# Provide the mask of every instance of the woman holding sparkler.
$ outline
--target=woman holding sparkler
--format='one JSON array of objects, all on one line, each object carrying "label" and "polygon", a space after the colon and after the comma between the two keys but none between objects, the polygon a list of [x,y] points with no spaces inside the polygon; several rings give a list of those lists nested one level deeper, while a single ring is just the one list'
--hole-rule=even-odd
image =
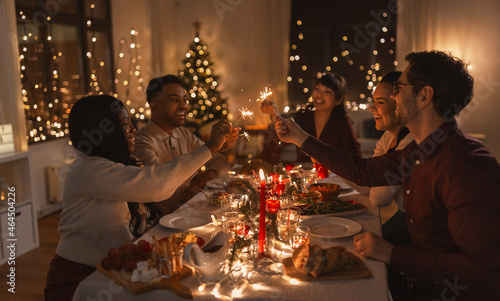
[{"label": "woman holding sparkler", "polygon": [[[343,104],[347,95],[347,85],[345,79],[340,75],[336,73],[326,73],[314,83],[311,96],[313,100],[315,111],[309,110],[297,113],[293,117],[296,122],[303,130],[324,142],[330,145],[361,157],[361,150],[360,145],[354,133],[351,120],[348,116]],[[266,100],[262,102],[261,109],[263,113],[270,114],[273,125],[276,123],[276,116],[280,116],[276,104]],[[276,138],[269,144],[264,146],[263,153],[278,153],[275,149],[278,144],[273,142]],[[298,150],[296,162],[306,162],[311,161],[310,157]]]}]

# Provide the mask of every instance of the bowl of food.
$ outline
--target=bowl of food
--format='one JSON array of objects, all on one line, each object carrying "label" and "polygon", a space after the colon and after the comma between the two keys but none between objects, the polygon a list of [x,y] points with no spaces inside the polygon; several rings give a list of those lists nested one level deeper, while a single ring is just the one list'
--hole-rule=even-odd
[{"label": "bowl of food", "polygon": [[321,194],[319,191],[309,190],[303,190],[302,192],[298,192],[294,193],[293,198],[294,201],[296,205],[309,205],[318,202],[321,198]]},{"label": "bowl of food", "polygon": [[338,185],[339,184],[327,183],[316,183],[308,186],[308,190],[320,192],[321,195],[320,202],[326,202],[334,199],[338,197],[340,194],[342,190],[342,186]]},{"label": "bowl of food", "polygon": [[206,197],[209,202],[209,204],[216,207],[220,207],[223,199],[228,197],[228,193],[223,190],[211,190],[207,192],[206,193]]}]

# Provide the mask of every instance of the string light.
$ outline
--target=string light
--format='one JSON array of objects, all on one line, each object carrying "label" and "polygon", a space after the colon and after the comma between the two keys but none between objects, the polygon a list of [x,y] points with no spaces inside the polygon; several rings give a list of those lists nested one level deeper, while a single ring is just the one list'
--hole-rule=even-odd
[{"label": "string light", "polygon": [[[226,119],[228,115],[226,99],[221,96],[218,90],[219,85],[218,76],[215,75],[208,47],[199,36],[199,32],[201,27],[201,23],[197,21],[193,24],[195,28],[195,35],[192,43],[190,43],[189,48],[186,52],[184,60],[184,69],[179,71],[179,75],[184,79],[186,86],[192,87],[186,92],[191,111],[187,114],[186,126],[195,130],[201,126],[204,122],[208,122],[217,119]],[[244,117],[251,117],[249,114]]]},{"label": "string light", "polygon": [[[139,32],[133,28],[130,31],[129,42],[124,38],[120,39],[118,53],[119,53],[116,62],[117,67],[115,77],[115,84],[119,84],[121,82],[124,87],[125,85],[125,95],[120,95],[120,97],[128,106],[131,114],[134,118],[142,120],[149,119],[151,115],[151,111],[145,96],[146,89],[144,85],[144,80],[142,76],[140,62],[142,57],[139,52],[140,44],[138,41]],[[131,95],[137,96],[142,94],[142,97],[137,97],[137,98],[145,101],[142,102],[132,101]],[[120,67],[123,64],[127,64],[127,69]],[[125,53],[129,54],[125,62]]]},{"label": "string light", "polygon": [[[51,17],[47,17],[47,35],[46,42],[49,46],[45,48],[43,42],[39,41],[39,37],[31,32],[26,32],[26,26],[27,18],[23,11],[19,11],[22,22],[22,30],[23,38],[19,45],[20,49],[19,59],[21,68],[21,86],[23,105],[25,110],[27,131],[26,139],[31,143],[43,141],[54,138],[64,137],[69,133],[67,120],[69,111],[68,104],[58,100],[62,98],[62,89],[57,88],[61,86],[58,68],[59,60],[63,53],[56,51],[56,46],[53,41]],[[32,82],[36,80],[31,74],[26,72],[31,70],[28,64],[39,62],[39,56],[44,56],[44,51],[49,51],[48,55],[51,59],[48,66],[51,75],[47,81],[48,87],[40,82],[33,84]],[[33,52],[29,51],[28,47],[32,43],[33,47]],[[36,98],[41,95],[40,99]]]},{"label": "string light", "polygon": [[[344,49],[332,57],[332,62],[335,64],[339,63],[339,57],[346,59],[348,66],[354,66],[362,72],[367,72],[366,81],[367,81],[366,88],[368,92],[370,96],[373,90],[373,89],[380,80],[379,72],[383,70],[383,66],[378,62],[379,57],[382,52],[378,49],[371,49],[371,59],[369,60],[377,62],[371,66],[366,68],[363,66],[355,62],[352,51]],[[296,23],[300,31],[297,35],[295,41],[291,41],[291,51],[289,59],[290,64],[297,64],[300,58],[298,54],[299,47],[306,38],[303,27],[304,23],[303,20],[297,20]],[[365,103],[372,101],[371,97],[360,97],[360,101],[356,102],[357,101],[346,102],[345,106],[349,110],[355,111],[360,110],[365,110],[370,106]],[[378,37],[373,37],[380,43],[379,45],[385,44],[388,42],[395,43],[395,38],[388,36],[389,29],[384,25]],[[308,94],[310,91],[308,87],[302,86],[307,82],[300,78],[296,82],[301,85],[301,89],[304,94]],[[339,43],[344,43],[348,41],[352,41],[354,37],[350,37],[348,34],[342,34]],[[309,69],[307,65],[302,64],[297,66],[301,71],[305,71]],[[332,66],[326,66],[324,70],[328,72],[332,70]],[[390,55],[394,55],[394,49],[389,49],[387,53]],[[287,82],[292,82],[292,77],[288,75]],[[386,13],[381,15],[384,19],[389,17]],[[393,61],[394,66],[398,65],[398,61]],[[390,65],[386,67],[392,69]],[[302,105],[297,107],[302,109]],[[364,95],[362,92],[360,95]]]},{"label": "string light", "polygon": [[86,55],[90,62],[91,73],[90,77],[91,81],[90,81],[89,85],[91,89],[89,94],[103,94],[100,87],[98,79],[98,71],[101,67],[99,63],[97,63],[97,58],[95,54],[95,50],[97,39],[95,32],[93,24],[94,18],[94,12],[95,4],[92,3],[90,6],[90,18],[87,22],[87,26],[91,29],[91,38],[90,49]]}]

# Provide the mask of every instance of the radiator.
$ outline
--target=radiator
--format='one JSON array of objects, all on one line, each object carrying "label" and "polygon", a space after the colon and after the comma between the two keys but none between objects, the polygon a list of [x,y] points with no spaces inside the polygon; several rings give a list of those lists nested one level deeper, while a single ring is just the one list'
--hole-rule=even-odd
[{"label": "radiator", "polygon": [[75,160],[73,159],[69,159],[64,161],[53,164],[46,167],[46,177],[47,189],[48,197],[47,202],[52,204],[62,202],[63,191],[66,174],[68,170],[69,165]]}]

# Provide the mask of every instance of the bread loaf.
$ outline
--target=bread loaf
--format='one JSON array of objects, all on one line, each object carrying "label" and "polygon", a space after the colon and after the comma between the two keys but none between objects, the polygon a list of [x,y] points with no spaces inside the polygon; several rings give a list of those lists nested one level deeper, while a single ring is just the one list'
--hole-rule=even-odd
[{"label": "bread loaf", "polygon": [[292,256],[292,260],[295,267],[298,271],[304,274],[309,274],[317,278],[322,273],[324,274],[343,269],[353,269],[359,264],[360,260],[357,256],[349,252],[343,246],[335,246],[324,249],[317,245],[312,245],[306,244],[295,250]]}]

